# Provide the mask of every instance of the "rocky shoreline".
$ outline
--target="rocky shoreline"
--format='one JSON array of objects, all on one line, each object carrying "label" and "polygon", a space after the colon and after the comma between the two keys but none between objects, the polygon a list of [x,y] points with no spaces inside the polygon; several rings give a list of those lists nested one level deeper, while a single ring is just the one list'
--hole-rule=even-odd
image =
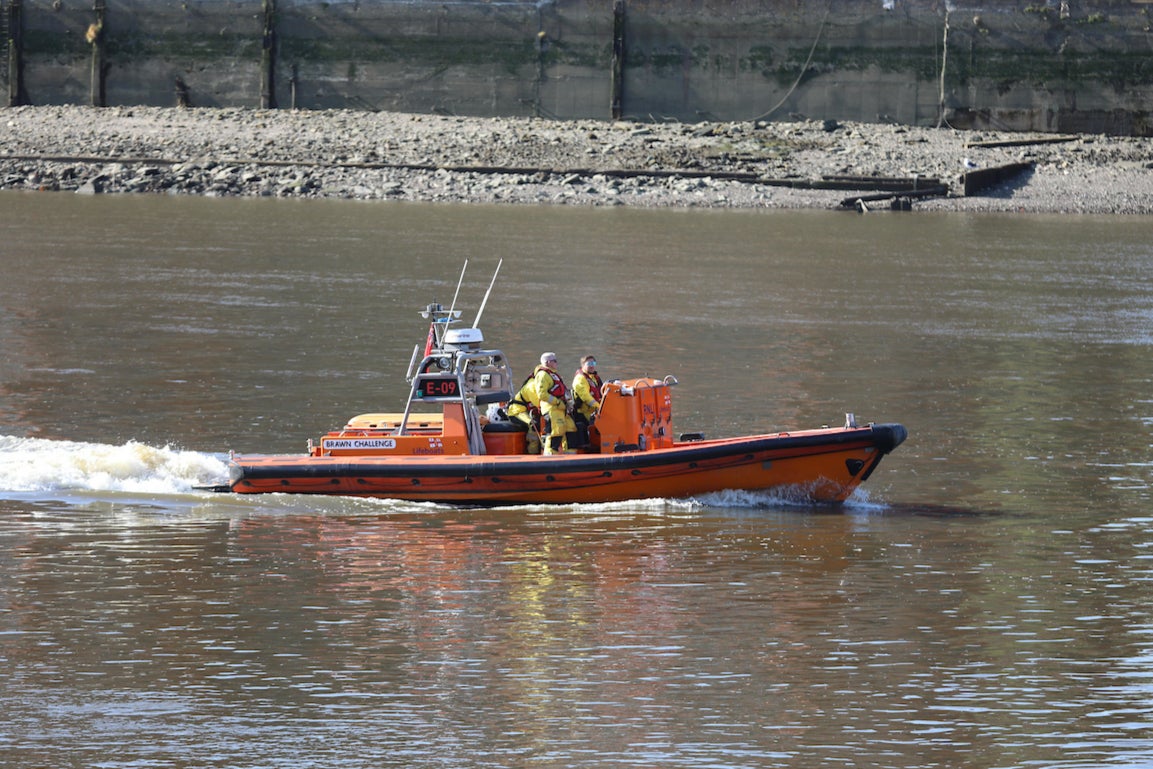
[{"label": "rocky shoreline", "polygon": [[[1153,214],[1153,139],[1124,137],[1031,135],[824,121],[688,124],[542,120],[336,111],[324,112],[157,108],[18,107],[0,109],[0,190],[408,200],[428,202],[616,206],[656,208],[837,208],[856,197],[877,196],[858,211],[891,205],[869,180],[899,179],[944,184],[945,194],[903,197],[904,206],[919,210],[1109,214]],[[967,169],[1011,166],[1027,168],[998,185],[965,197],[960,177]]]}]

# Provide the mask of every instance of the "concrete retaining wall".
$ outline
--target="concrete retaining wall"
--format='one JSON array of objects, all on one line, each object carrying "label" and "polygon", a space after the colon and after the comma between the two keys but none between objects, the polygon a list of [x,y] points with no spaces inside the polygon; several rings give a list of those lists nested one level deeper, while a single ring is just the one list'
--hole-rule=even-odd
[{"label": "concrete retaining wall", "polygon": [[[610,118],[614,0],[430,2],[426,0],[94,0],[2,0],[5,50],[0,75],[11,103],[45,104],[174,105],[182,97],[194,106],[354,108],[478,115],[538,115],[561,118]],[[1153,37],[1149,2],[1083,2],[1051,0],[958,3],[929,0],[624,0],[622,115],[639,119],[716,120],[806,118],[935,125],[942,119],[960,128],[991,126],[1015,130],[1078,131],[1144,135],[1153,134]],[[93,23],[102,18],[95,44],[85,39]],[[16,60],[22,68],[21,90],[14,88]]]}]

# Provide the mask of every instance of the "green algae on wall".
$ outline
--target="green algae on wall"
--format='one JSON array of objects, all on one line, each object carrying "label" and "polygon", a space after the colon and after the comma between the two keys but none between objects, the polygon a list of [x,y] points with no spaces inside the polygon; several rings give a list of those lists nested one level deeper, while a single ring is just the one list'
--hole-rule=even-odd
[{"label": "green algae on wall", "polygon": [[297,38],[281,36],[280,56],[287,61],[295,60],[306,61],[313,65],[321,65],[352,60],[365,63],[389,63],[410,62],[435,72],[450,68],[483,65],[500,67],[511,73],[517,73],[523,66],[535,65],[537,57],[532,41],[487,41],[479,43],[460,39],[407,39],[398,37],[348,41],[316,38]]},{"label": "green algae on wall", "polygon": [[154,35],[135,33],[108,37],[107,52],[120,64],[125,65],[135,61],[186,61],[259,60],[261,47],[259,39],[236,33],[222,33],[214,35],[196,35],[169,33]]},{"label": "green algae on wall", "polygon": [[1041,88],[1049,88],[1061,85],[1069,87],[1091,87],[1098,84],[1107,84],[1116,91],[1149,85],[1153,80],[1153,59],[1146,54],[1128,51],[1105,51],[1089,54],[1073,51],[1054,56],[1035,51],[1017,50],[989,50],[977,52],[968,59],[958,57],[949,76],[957,82],[964,84],[979,80]]}]

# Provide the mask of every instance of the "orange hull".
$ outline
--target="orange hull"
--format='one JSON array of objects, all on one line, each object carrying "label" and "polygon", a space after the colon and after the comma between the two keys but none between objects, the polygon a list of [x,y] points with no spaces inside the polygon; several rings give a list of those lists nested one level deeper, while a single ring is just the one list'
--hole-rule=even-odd
[{"label": "orange hull", "polygon": [[800,499],[831,503],[843,502],[873,471],[883,457],[906,439],[906,429],[897,423],[855,428],[836,428],[708,441],[677,442],[668,447],[633,452],[547,456],[506,455],[368,456],[236,456],[232,461],[230,490],[237,493],[293,493],[364,496],[470,505],[599,503],[641,498],[678,498],[725,490],[774,491]]}]

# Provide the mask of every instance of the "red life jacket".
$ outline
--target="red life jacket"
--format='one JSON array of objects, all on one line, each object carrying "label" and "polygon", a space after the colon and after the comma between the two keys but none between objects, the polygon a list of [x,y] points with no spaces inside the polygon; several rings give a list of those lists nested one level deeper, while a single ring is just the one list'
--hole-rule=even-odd
[{"label": "red life jacket", "polygon": [[543,370],[549,374],[553,382],[552,386],[548,389],[548,393],[558,400],[565,400],[567,389],[565,384],[558,374],[546,366],[542,364],[536,367],[533,375],[535,379],[536,374]]}]

